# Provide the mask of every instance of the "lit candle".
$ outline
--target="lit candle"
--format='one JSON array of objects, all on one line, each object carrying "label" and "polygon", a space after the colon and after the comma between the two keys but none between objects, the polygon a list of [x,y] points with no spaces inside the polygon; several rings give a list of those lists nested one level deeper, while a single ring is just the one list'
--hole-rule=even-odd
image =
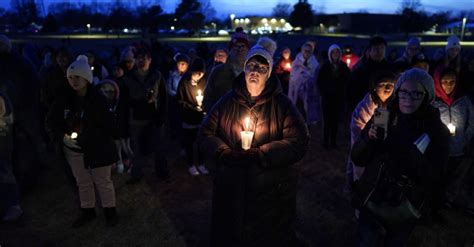
[{"label": "lit candle", "polygon": [[291,63],[286,63],[285,65],[285,69],[288,71],[292,70],[291,69]]},{"label": "lit candle", "polygon": [[70,136],[72,140],[73,139],[75,139],[79,136],[78,135],[76,132],[72,132]]},{"label": "lit candle", "polygon": [[349,58],[347,58],[346,61],[347,66],[350,67],[351,59]]},{"label": "lit candle", "polygon": [[196,100],[199,107],[203,106],[202,105],[203,99],[202,91],[200,90],[198,90],[197,93],[198,95],[196,96]]},{"label": "lit candle", "polygon": [[91,66],[91,71],[94,71],[94,66]]},{"label": "lit candle", "polygon": [[447,126],[450,132],[450,134],[454,136],[455,135],[456,127],[456,126],[451,123],[450,122]]},{"label": "lit candle", "polygon": [[246,117],[244,121],[244,131],[241,131],[242,149],[246,150],[250,149],[254,133],[253,131],[250,131],[250,118],[248,117]]}]

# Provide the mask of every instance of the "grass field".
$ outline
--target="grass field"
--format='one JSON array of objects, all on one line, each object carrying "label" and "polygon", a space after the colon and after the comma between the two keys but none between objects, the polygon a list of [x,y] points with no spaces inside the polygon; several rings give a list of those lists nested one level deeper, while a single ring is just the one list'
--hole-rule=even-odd
[{"label": "grass field", "polygon": [[[25,196],[23,202],[25,213],[22,222],[13,226],[0,226],[0,247],[21,246],[58,246],[111,247],[134,246],[209,246],[209,226],[211,209],[212,183],[209,176],[190,177],[187,172],[184,158],[178,155],[177,142],[169,140],[169,165],[172,170],[172,180],[168,182],[158,181],[152,173],[152,168],[148,167],[145,181],[135,186],[125,185],[127,174],[114,174],[120,224],[113,228],[105,228],[102,212],[98,209],[98,219],[88,226],[77,230],[71,229],[70,225],[77,212],[78,199],[74,187],[66,178],[60,164],[53,163],[41,173],[38,185],[34,190]],[[330,151],[320,148],[320,127],[316,126],[311,129],[312,138],[310,151],[299,165],[300,175],[297,204],[297,235],[309,246],[320,246],[329,247],[354,246],[356,222],[349,204],[345,199],[341,191],[344,181],[344,172],[348,150],[348,135],[347,128],[341,128],[343,133],[339,137],[339,149]],[[410,240],[410,247],[474,247],[474,219],[455,211],[443,211],[449,222],[443,225],[417,227]]]}]

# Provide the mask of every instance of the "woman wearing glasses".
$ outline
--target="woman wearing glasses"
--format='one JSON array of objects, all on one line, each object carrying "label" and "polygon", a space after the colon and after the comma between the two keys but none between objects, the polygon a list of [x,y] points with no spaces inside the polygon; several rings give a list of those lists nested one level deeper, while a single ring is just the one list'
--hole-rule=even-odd
[{"label": "woman wearing glasses", "polygon": [[429,211],[434,204],[433,199],[440,187],[443,168],[448,160],[449,142],[449,132],[445,125],[440,121],[439,111],[431,105],[435,97],[433,80],[427,73],[419,69],[412,69],[405,72],[399,79],[395,87],[395,97],[388,108],[390,113],[386,130],[376,127],[372,120],[366,125],[359,138],[353,146],[351,156],[355,166],[365,166],[365,170],[360,179],[355,182],[354,194],[352,202],[355,207],[360,210],[358,236],[359,234],[359,246],[405,246],[408,239],[418,219]]},{"label": "woman wearing glasses", "polygon": [[271,72],[273,64],[273,54],[276,48],[275,42],[268,38],[261,38],[249,52],[244,62],[244,72],[234,80],[233,89],[216,104],[203,122],[200,132],[200,147],[206,154],[215,159],[217,164],[214,184],[211,235],[211,246],[295,246],[296,237],[293,230],[296,202],[296,171],[293,165],[303,157],[308,147],[309,135],[305,122],[293,104],[283,93],[279,82]]}]

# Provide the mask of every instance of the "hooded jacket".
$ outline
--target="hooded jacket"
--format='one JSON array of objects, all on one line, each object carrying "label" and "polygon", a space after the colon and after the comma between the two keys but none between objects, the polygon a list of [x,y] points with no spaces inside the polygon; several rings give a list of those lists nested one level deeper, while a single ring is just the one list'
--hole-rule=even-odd
[{"label": "hooded jacket", "polygon": [[[294,210],[296,190],[296,171],[293,165],[302,158],[308,149],[309,133],[303,119],[296,108],[287,97],[283,95],[279,82],[273,74],[267,81],[264,91],[257,98],[252,98],[247,90],[244,76],[242,73],[234,82],[234,88],[220,100],[206,117],[201,127],[199,135],[200,149],[209,156],[217,160],[216,179],[214,183],[213,215],[212,224],[212,246],[291,246],[288,242],[292,235],[291,228]],[[227,150],[241,150],[240,133],[243,129],[243,119],[247,116],[252,117],[252,128],[255,132],[252,143],[252,149],[256,150],[257,160],[248,158],[245,153],[241,155],[244,160],[237,164],[229,164],[219,158]],[[276,218],[282,224],[273,224]]]},{"label": "hooded jacket", "polygon": [[350,71],[346,64],[340,60],[335,64],[332,60],[331,56],[331,52],[335,49],[339,50],[340,54],[342,54],[341,50],[338,46],[332,45],[328,51],[329,61],[330,62],[323,64],[319,72],[318,79],[318,83],[317,83],[322,99],[331,102],[339,102],[342,106],[345,98],[345,92],[350,75]]}]

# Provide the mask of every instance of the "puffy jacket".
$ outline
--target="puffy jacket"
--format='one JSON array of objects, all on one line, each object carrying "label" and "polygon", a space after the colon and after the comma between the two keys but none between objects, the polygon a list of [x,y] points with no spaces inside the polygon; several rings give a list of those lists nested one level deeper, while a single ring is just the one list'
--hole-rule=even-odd
[{"label": "puffy jacket", "polygon": [[82,149],[73,151],[84,153],[84,161],[86,168],[94,168],[111,165],[118,160],[117,150],[114,141],[118,136],[113,114],[109,110],[105,97],[96,91],[92,85],[89,85],[85,97],[78,97],[75,93],[63,95],[56,99],[47,116],[46,123],[47,130],[50,135],[52,140],[59,145],[63,146],[63,138],[65,134],[69,135],[73,132],[78,133],[77,143]]},{"label": "puffy jacket", "polygon": [[[256,99],[252,99],[246,88],[245,79],[243,73],[235,80],[233,90],[222,98],[206,117],[200,129],[199,138],[200,149],[209,156],[217,160],[217,168],[214,189],[212,227],[212,246],[292,246],[289,242],[292,235],[292,223],[294,218],[296,194],[296,171],[293,165],[302,158],[308,149],[309,133],[303,119],[296,108],[282,92],[278,79],[274,76],[270,77],[263,92]],[[243,119],[247,116],[252,116],[255,133],[252,142],[252,148],[256,153],[256,157],[251,159],[244,151],[241,155],[242,161],[236,164],[226,163],[221,157],[229,150],[235,151],[241,149],[240,133],[243,129]]]},{"label": "puffy jacket", "polygon": [[474,132],[474,110],[471,102],[467,96],[462,96],[454,101],[452,105],[450,106],[438,98],[432,103],[434,107],[438,108],[440,112],[441,121],[446,125],[452,123],[456,127],[454,136],[450,136],[449,145],[450,143],[450,156],[460,156],[464,154],[466,146],[470,141]]}]

